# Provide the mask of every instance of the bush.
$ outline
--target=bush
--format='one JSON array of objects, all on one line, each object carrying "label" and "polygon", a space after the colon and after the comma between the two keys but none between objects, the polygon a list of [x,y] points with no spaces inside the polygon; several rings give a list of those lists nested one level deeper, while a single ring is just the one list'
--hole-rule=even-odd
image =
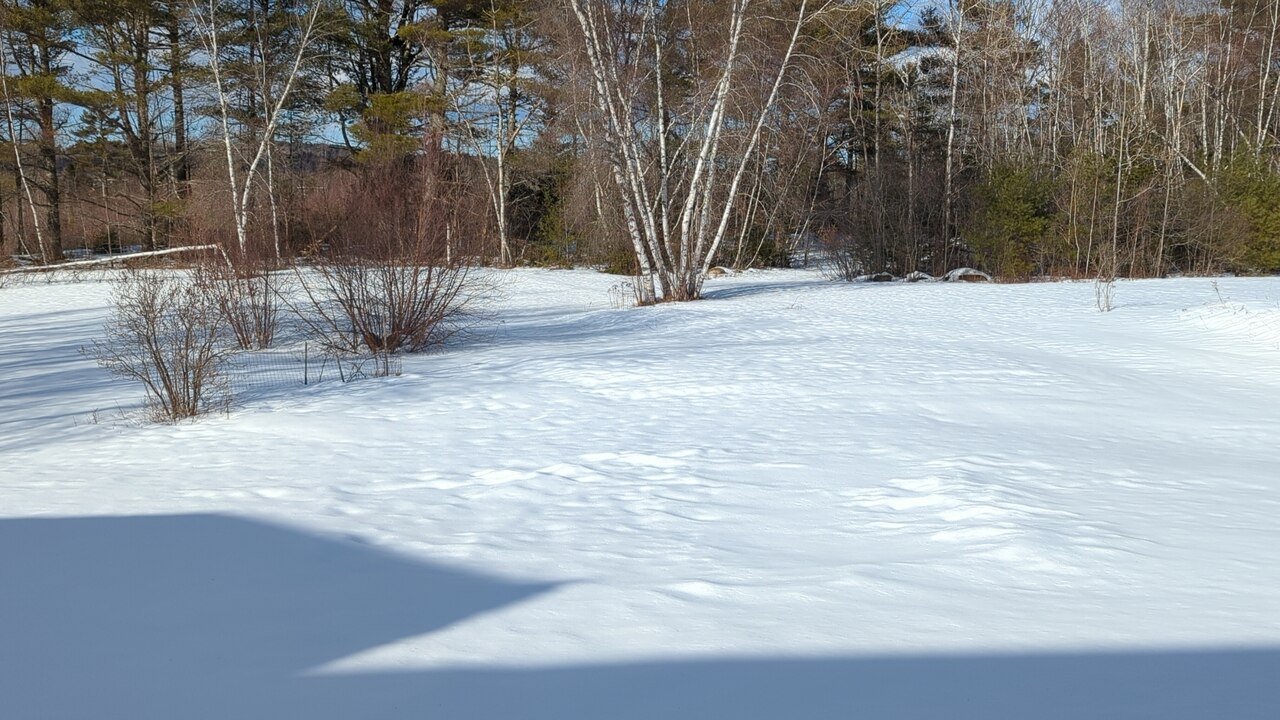
[{"label": "bush", "polygon": [[1271,271],[1280,270],[1280,175],[1265,164],[1252,156],[1241,156],[1234,159],[1224,170],[1223,184],[1228,204],[1248,220],[1249,233],[1243,260],[1249,270],[1258,271]]},{"label": "bush", "polygon": [[143,383],[149,404],[159,419],[174,421],[192,417],[213,408],[227,406],[229,399],[224,369],[231,352],[226,322],[217,306],[198,284],[174,273],[151,270],[138,270],[125,272],[116,282],[112,295],[112,312],[105,326],[105,338],[95,341],[87,351],[100,365],[118,376]]},{"label": "bush", "polygon": [[[348,212],[339,220],[329,242],[313,256],[310,269],[296,269],[300,301],[292,308],[317,341],[331,352],[387,354],[421,351],[441,343],[459,329],[465,308],[474,301],[476,285],[458,241],[480,234],[484,216],[458,201],[458,189],[448,173],[429,157],[414,164],[371,167],[355,189]],[[419,187],[420,194],[404,193],[403,187]]]},{"label": "bush", "polygon": [[1036,270],[1036,259],[1041,255],[1053,224],[1054,207],[1052,183],[1038,176],[1032,169],[1020,166],[1006,165],[995,167],[985,182],[978,187],[977,207],[967,229],[966,238],[983,266],[999,276],[1013,278],[1029,278]]},{"label": "bush", "polygon": [[851,282],[864,275],[867,263],[859,245],[848,235],[834,228],[829,227],[823,229],[819,234],[822,249],[823,267],[827,275],[833,279]]},{"label": "bush", "polygon": [[574,267],[579,258],[579,240],[569,229],[566,224],[563,203],[556,203],[545,209],[539,220],[535,239],[524,247],[521,259],[527,264],[539,267],[566,268]]},{"label": "bush", "polygon": [[219,258],[197,266],[193,273],[193,282],[216,306],[240,349],[246,350],[270,348],[274,340],[279,322],[280,305],[278,279],[265,264],[230,266]]},{"label": "bush", "polygon": [[298,269],[297,276],[305,301],[295,310],[316,339],[331,352],[389,354],[400,352],[418,352],[442,343],[460,327],[463,310],[472,298],[467,290],[469,270],[465,267],[434,263],[407,254],[378,258],[327,258],[316,263],[311,271]]}]

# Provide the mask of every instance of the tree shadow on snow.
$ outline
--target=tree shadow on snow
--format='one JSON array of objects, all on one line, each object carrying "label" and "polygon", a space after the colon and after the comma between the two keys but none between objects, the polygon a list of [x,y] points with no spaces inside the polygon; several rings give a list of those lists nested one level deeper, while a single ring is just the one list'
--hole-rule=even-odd
[{"label": "tree shadow on snow", "polygon": [[844,287],[853,290],[865,289],[871,283],[843,283],[823,278],[815,279],[805,279],[780,282],[735,284],[727,286],[713,286],[704,288],[702,295],[703,300],[719,300],[760,295],[787,293],[800,293],[808,291],[828,290],[834,287]]},{"label": "tree shadow on snow", "polygon": [[90,344],[101,332],[101,319],[93,311],[67,311],[62,314],[60,329],[56,333],[39,323],[23,324],[30,316],[6,319],[15,324],[5,328],[3,351],[0,355],[0,449],[19,449],[45,437],[46,428],[62,418],[84,414],[90,409],[83,406],[85,396],[103,399],[118,390],[110,375],[81,353],[81,348]]},{"label": "tree shadow on snow", "polygon": [[483,612],[517,603],[553,588],[552,584],[521,584],[406,559],[352,541],[327,539],[255,521],[215,515],[0,520],[0,718],[332,719],[561,720],[576,718],[705,720],[712,718],[946,718],[950,720],[1025,720],[1122,718],[1272,720],[1280,715],[1280,648],[1010,655],[721,659],[528,668],[482,667],[397,673],[308,674],[306,670],[366,648],[438,629]]},{"label": "tree shadow on snow", "polygon": [[625,339],[629,342],[642,341],[672,319],[646,312],[649,308],[629,308],[638,312],[625,312],[609,309],[574,311],[557,308],[549,310],[514,310],[504,316],[502,324],[485,332],[476,334],[468,338],[475,345],[489,347],[549,348],[554,349],[569,346],[588,346],[597,347],[603,342],[619,341]]}]

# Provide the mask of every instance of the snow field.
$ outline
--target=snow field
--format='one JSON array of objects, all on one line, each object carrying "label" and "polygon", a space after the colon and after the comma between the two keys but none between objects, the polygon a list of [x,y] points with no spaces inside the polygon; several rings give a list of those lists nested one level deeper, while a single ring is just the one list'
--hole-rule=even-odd
[{"label": "snow field", "polygon": [[[639,663],[1183,651],[1227,647],[1272,654],[1280,635],[1280,279],[1191,279],[1118,283],[1115,311],[1097,313],[1091,285],[834,284],[809,271],[756,272],[710,281],[705,302],[634,309],[610,308],[612,278],[591,271],[527,271],[507,274],[491,328],[447,352],[405,359],[403,377],[324,385],[246,398],[229,414],[171,427],[122,421],[112,411],[136,405],[140,390],[112,380],[75,352],[92,337],[106,309],[103,284],[29,285],[0,291],[0,516],[9,518],[221,513],[339,538],[400,556],[520,583],[551,583],[544,593],[296,670],[307,677],[502,670],[594,668]],[[1231,700],[1237,717],[1265,717],[1277,692],[1246,684]],[[820,696],[794,716],[825,717]],[[499,717],[449,703],[457,717]],[[1212,689],[1194,697],[1221,706]]]}]

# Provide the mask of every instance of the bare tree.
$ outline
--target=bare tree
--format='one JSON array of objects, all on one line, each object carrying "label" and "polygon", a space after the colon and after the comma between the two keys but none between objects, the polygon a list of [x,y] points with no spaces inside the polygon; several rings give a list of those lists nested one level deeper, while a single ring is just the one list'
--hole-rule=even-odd
[{"label": "bare tree", "polygon": [[[323,2],[316,0],[299,18],[299,34],[295,50],[279,88],[273,97],[264,91],[269,83],[264,74],[262,79],[264,90],[263,127],[256,144],[244,157],[247,162],[238,161],[233,132],[230,90],[224,67],[219,11],[216,0],[190,0],[193,22],[205,53],[214,88],[221,144],[224,151],[236,238],[241,254],[248,251],[248,235],[255,178],[264,160],[268,158],[284,108],[298,80],[302,65],[317,38]],[[275,252],[278,258],[280,250],[277,235]]]},{"label": "bare tree", "polygon": [[[16,173],[18,177],[22,195],[30,212],[33,230],[36,237],[41,262],[46,264],[58,259],[51,256],[45,244],[39,213],[21,155],[18,125],[15,119],[13,108],[14,99],[11,95],[8,80],[9,60],[6,48],[6,38],[0,37],[0,99],[5,107],[5,117],[9,142],[13,153]],[[7,10],[0,8],[0,20],[4,20]]]},{"label": "bare tree", "polygon": [[[789,39],[772,69],[758,68],[773,77],[767,95],[756,107],[734,117],[736,93],[749,66],[744,45],[749,26],[763,24],[764,18],[752,12],[752,0],[733,0],[716,15],[709,6],[702,17],[716,17],[724,37],[714,57],[684,80],[693,84],[685,103],[674,105],[662,24],[672,15],[684,18],[685,12],[671,12],[672,3],[616,4],[599,0],[565,0],[576,18],[588,70],[598,123],[639,266],[639,298],[644,303],[698,298],[708,269],[725,238],[747,169],[793,59],[802,29],[811,18],[807,0],[802,0],[789,23]],[[713,42],[705,27],[688,26],[681,31]],[[735,154],[729,151],[731,128],[744,131]],[[769,11],[781,11],[770,3]],[[643,60],[643,72],[635,64]]]},{"label": "bare tree", "polygon": [[489,25],[474,41],[468,44],[469,80],[465,89],[453,94],[452,101],[462,126],[462,137],[481,160],[479,164],[488,192],[499,242],[499,263],[509,266],[513,260],[510,212],[513,178],[512,157],[529,128],[541,121],[545,108],[541,98],[527,89],[533,84],[530,64],[540,50],[540,41],[534,33],[534,19],[530,14],[499,6],[494,0],[490,0],[485,14]]},{"label": "bare tree", "polygon": [[949,10],[950,33],[951,37],[950,58],[944,169],[942,236],[943,257],[949,253],[954,235],[955,221],[954,200],[954,184],[956,169],[956,134],[959,121],[959,98],[962,70],[965,63],[967,50],[966,43],[968,39],[966,28],[967,16],[972,0],[951,0]]}]

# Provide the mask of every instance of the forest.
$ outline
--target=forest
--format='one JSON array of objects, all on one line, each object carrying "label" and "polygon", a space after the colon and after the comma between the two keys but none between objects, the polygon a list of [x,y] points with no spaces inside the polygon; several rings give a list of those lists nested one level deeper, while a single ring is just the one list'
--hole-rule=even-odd
[{"label": "forest", "polygon": [[822,260],[838,275],[940,273],[967,265],[1004,279],[1131,277],[1280,271],[1280,4],[1265,0],[4,0],[0,4],[0,245],[6,263],[30,265],[187,246],[214,247],[233,264],[366,255],[410,243],[416,255],[451,264],[593,266],[634,276],[640,303],[697,298],[708,270]]}]

